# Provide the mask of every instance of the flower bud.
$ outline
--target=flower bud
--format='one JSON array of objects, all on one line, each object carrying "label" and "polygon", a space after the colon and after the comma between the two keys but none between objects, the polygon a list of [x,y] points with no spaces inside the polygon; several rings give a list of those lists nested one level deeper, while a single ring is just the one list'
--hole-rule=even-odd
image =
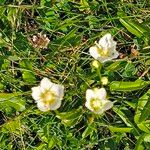
[{"label": "flower bud", "polygon": [[88,116],[88,121],[90,124],[93,123],[94,119],[93,115],[92,117],[91,115],[89,118]]},{"label": "flower bud", "polygon": [[108,78],[106,77],[102,77],[101,79],[102,85],[107,85],[108,83]]},{"label": "flower bud", "polygon": [[96,60],[95,59],[92,63],[92,67],[98,69],[100,67],[100,63]]}]

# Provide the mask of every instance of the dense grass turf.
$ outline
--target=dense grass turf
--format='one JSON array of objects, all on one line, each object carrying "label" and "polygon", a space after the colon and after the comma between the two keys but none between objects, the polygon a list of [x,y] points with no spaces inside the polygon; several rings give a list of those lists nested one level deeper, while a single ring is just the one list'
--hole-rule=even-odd
[{"label": "dense grass turf", "polygon": [[[0,149],[7,150],[32,150],[30,149],[43,150],[55,149],[62,150],[93,150],[124,150],[148,150],[150,146],[150,103],[149,98],[150,92],[149,88],[150,78],[149,70],[150,64],[150,48],[149,44],[150,40],[150,6],[148,0],[65,0],[60,1],[50,0],[1,0],[0,3]],[[47,77],[56,83],[62,83],[65,87],[65,95],[60,108],[56,111],[41,112],[37,108],[36,104],[31,96],[31,88],[38,85],[43,77]],[[111,33],[117,43],[117,50],[120,54],[119,59],[104,63],[99,71],[91,67],[91,63],[94,59],[89,54],[89,48],[97,40],[102,37],[106,33]],[[113,108],[109,110],[103,115],[95,115],[85,107],[85,93],[88,88],[101,87],[99,75],[108,77],[109,84],[105,86],[108,94],[109,100],[115,102]],[[38,37],[38,33],[46,34],[50,41],[47,48],[43,49],[36,46],[32,39],[34,35]]]}]

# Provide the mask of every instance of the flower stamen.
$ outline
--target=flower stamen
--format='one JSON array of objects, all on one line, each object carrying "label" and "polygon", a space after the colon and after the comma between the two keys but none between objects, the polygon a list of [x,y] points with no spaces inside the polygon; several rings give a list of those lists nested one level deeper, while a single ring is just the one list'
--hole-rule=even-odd
[{"label": "flower stamen", "polygon": [[98,53],[102,56],[108,56],[108,52],[110,51],[106,50],[103,50],[101,46],[95,41],[95,45],[96,43]]},{"label": "flower stamen", "polygon": [[56,94],[53,92],[49,90],[45,90],[43,94],[42,92],[40,96],[42,101],[42,102],[47,105],[53,105],[55,103],[56,99]]},{"label": "flower stamen", "polygon": [[103,105],[101,101],[98,99],[92,99],[90,103],[90,104],[94,111],[98,111]]}]

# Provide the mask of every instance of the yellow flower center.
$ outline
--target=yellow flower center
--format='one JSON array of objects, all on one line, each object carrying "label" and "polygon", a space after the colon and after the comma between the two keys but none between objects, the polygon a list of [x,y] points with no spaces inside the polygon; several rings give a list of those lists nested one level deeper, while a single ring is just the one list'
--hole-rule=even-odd
[{"label": "yellow flower center", "polygon": [[92,99],[90,103],[91,107],[95,110],[93,111],[98,111],[103,105],[104,104],[100,101],[102,100],[96,99]]},{"label": "yellow flower center", "polygon": [[45,90],[41,95],[42,96],[40,96],[43,103],[45,103],[45,105],[53,105],[55,103],[56,99],[56,94],[53,92],[49,90]]},{"label": "yellow flower center", "polygon": [[101,46],[95,41],[95,45],[96,43],[98,53],[102,56],[108,56],[108,52],[110,51],[106,50],[103,50]]}]

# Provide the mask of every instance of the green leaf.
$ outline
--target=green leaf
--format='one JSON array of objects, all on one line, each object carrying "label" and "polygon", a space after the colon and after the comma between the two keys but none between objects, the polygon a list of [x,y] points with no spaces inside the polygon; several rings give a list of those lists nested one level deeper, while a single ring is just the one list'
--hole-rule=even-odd
[{"label": "green leaf", "polygon": [[117,91],[133,91],[142,89],[148,85],[150,84],[150,83],[139,79],[139,80],[134,81],[136,82],[128,82],[118,81],[114,81],[109,84],[111,90],[114,91],[112,90]]},{"label": "green leaf", "polygon": [[120,117],[129,128],[130,126],[131,128],[132,124],[125,114],[121,111],[122,110],[116,107],[113,107],[113,111],[120,116]]},{"label": "green leaf", "polygon": [[82,134],[82,139],[83,139],[92,134],[95,129],[91,124],[84,130],[84,132]]},{"label": "green leaf", "polygon": [[136,106],[135,102],[128,101],[124,101],[124,103],[125,103],[131,107],[131,108],[135,109],[136,107]]},{"label": "green leaf", "polygon": [[36,81],[36,79],[34,73],[29,71],[24,71],[22,74],[23,80],[29,83],[35,83]]},{"label": "green leaf", "polygon": [[0,3],[0,5],[4,4],[6,0],[1,0]]},{"label": "green leaf", "polygon": [[134,75],[137,71],[137,70],[134,64],[130,61],[126,64],[124,71],[122,75],[124,77],[130,77]]},{"label": "green leaf", "polygon": [[34,149],[37,150],[46,150],[47,145],[45,144],[47,143],[42,142],[44,143],[42,143],[36,148]]},{"label": "green leaf", "polygon": [[50,149],[54,148],[54,147],[57,143],[56,142],[57,140],[54,136],[50,138],[48,142],[48,149],[50,150]]},{"label": "green leaf", "polygon": [[150,59],[148,59],[145,63],[145,65],[150,66]]},{"label": "green leaf", "polygon": [[62,122],[65,126],[69,126],[70,127],[75,125],[79,122],[81,117],[77,117],[79,118],[68,120],[64,120],[66,119],[62,120]]},{"label": "green leaf", "polygon": [[121,25],[125,26],[128,31],[140,38],[143,36],[145,36],[145,33],[148,32],[145,28],[141,27],[143,26],[141,25],[137,22],[132,21],[128,19],[126,19],[120,18],[119,21],[123,24]]},{"label": "green leaf", "polygon": [[0,47],[7,47],[8,46],[8,42],[7,44],[6,40],[4,40],[0,35]]},{"label": "green leaf", "polygon": [[76,124],[77,124],[80,119],[82,115],[83,111],[82,107],[81,107],[77,109],[72,111],[59,113],[59,112],[56,111],[56,117],[62,120],[62,123],[67,126],[72,126]]},{"label": "green leaf", "polygon": [[11,23],[12,27],[15,27],[16,16],[17,14],[17,9],[15,8],[9,8],[8,11],[7,18]]},{"label": "green leaf", "polygon": [[[134,133],[138,135],[139,133],[136,127],[135,126],[126,115],[121,109],[122,108],[119,108],[115,106],[114,105],[113,110],[124,122],[127,126],[127,127],[131,127],[133,129]],[[127,108],[122,107],[125,109]]]},{"label": "green leaf", "polygon": [[144,139],[145,142],[150,142],[150,134],[145,134]]},{"label": "green leaf", "polygon": [[89,10],[90,8],[88,2],[88,0],[80,0],[80,6],[81,4],[80,11]]},{"label": "green leaf", "polygon": [[40,0],[40,6],[43,7],[45,5],[46,1],[47,0]]},{"label": "green leaf", "polygon": [[22,69],[34,70],[33,69],[31,61],[26,59],[27,60],[21,60],[19,64]]},{"label": "green leaf", "polygon": [[141,115],[139,121],[140,122],[144,121],[145,120],[149,117],[150,113],[150,95],[148,99],[148,100],[143,109],[141,113]]},{"label": "green leaf", "polygon": [[0,93],[0,107],[3,108],[12,107],[16,110],[18,111],[22,111],[25,110],[25,103],[23,99],[19,96],[19,93]]},{"label": "green leaf", "polygon": [[150,110],[147,110],[150,109],[150,108],[149,108],[147,108],[147,104],[148,106],[149,107],[150,107],[149,104],[150,106],[149,98],[150,90],[148,90],[147,93],[142,96],[138,101],[137,107],[134,118],[135,123],[137,123],[137,124],[141,122],[141,121],[146,119],[149,114]]},{"label": "green leaf", "polygon": [[144,136],[145,135],[141,135],[138,139],[136,143],[136,145],[134,149],[135,150],[144,150],[144,146],[142,144]]},{"label": "green leaf", "polygon": [[35,83],[36,82],[36,78],[34,73],[33,70],[31,61],[27,60],[22,60],[19,64],[22,69],[22,74],[23,80],[29,83]]},{"label": "green leaf", "polygon": [[0,90],[4,89],[4,86],[1,82],[0,85]]},{"label": "green leaf", "polygon": [[63,46],[66,45],[64,46],[69,45],[69,40],[72,38],[77,39],[75,38],[79,35],[76,34],[77,30],[77,28],[75,28],[72,30],[66,35],[61,39],[61,45],[59,46]]},{"label": "green leaf", "polygon": [[134,128],[124,127],[119,127],[109,126],[109,130],[113,132],[118,132],[122,133],[131,132],[131,130]]},{"label": "green leaf", "polygon": [[17,55],[13,55],[15,56],[10,56],[7,58],[11,61],[18,61],[19,59]]},{"label": "green leaf", "polygon": [[22,111],[26,109],[25,108],[24,101],[21,99],[17,99],[14,101],[15,100],[11,101],[13,100],[9,100],[6,102],[4,103],[8,106],[10,106],[14,108],[18,111]]},{"label": "green leaf", "polygon": [[7,132],[14,133],[19,135],[21,135],[19,134],[24,132],[24,129],[22,127],[19,119],[14,119],[16,120],[11,120],[4,124],[1,129],[2,132],[7,133]]},{"label": "green leaf", "polygon": [[145,123],[139,123],[138,125],[137,123],[138,128],[145,132],[150,134],[150,128],[149,127],[150,125]]},{"label": "green leaf", "polygon": [[123,67],[126,62],[121,61],[117,61],[113,63],[107,67],[106,66],[106,70],[112,71],[116,71],[121,68]]},{"label": "green leaf", "polygon": [[57,115],[55,116],[60,119],[62,119],[69,120],[78,118],[81,114],[82,116],[83,111],[82,113],[83,108],[81,107],[78,108],[78,109],[67,112],[60,112],[62,113],[56,112]]}]

